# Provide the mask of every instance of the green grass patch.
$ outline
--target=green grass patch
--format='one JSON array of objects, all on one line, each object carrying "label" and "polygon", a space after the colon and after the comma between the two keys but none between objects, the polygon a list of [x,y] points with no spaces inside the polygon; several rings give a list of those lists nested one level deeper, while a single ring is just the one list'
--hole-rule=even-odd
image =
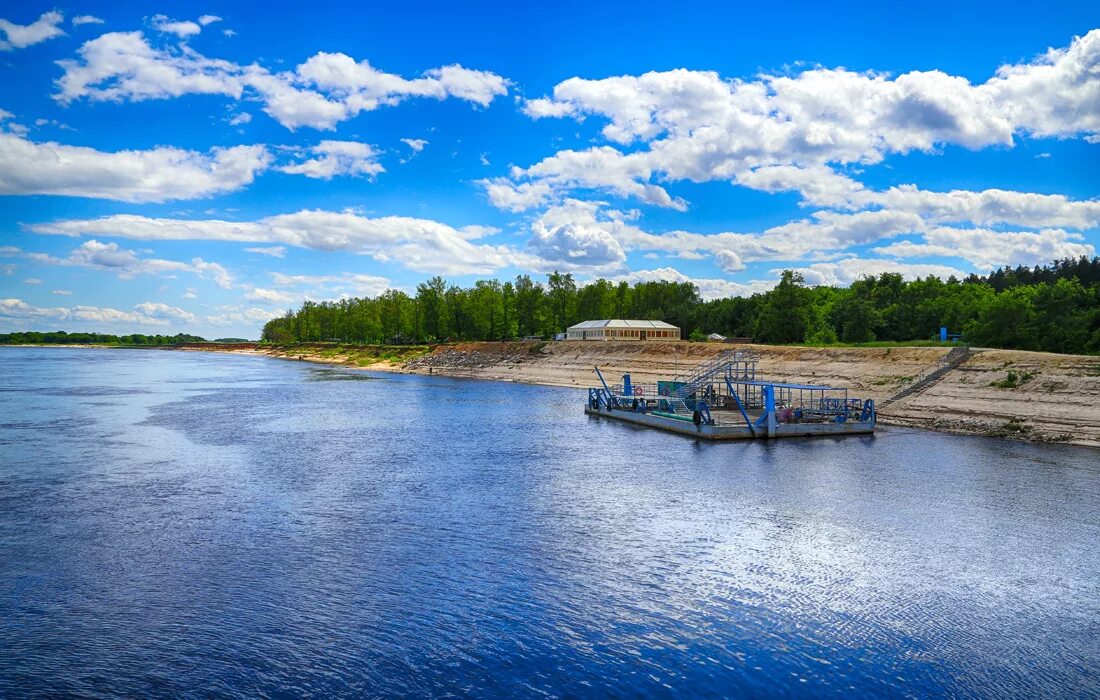
[{"label": "green grass patch", "polygon": [[1004,380],[991,382],[989,386],[1005,389],[1015,389],[1032,380],[1039,372],[1024,371],[1019,373],[1013,370],[1009,370]]}]

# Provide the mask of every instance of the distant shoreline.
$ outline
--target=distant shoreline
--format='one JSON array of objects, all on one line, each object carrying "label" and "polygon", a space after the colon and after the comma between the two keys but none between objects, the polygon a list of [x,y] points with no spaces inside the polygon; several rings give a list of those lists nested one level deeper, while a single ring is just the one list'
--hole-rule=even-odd
[{"label": "distant shoreline", "polygon": [[[985,350],[978,353],[930,387],[893,404],[879,413],[882,424],[916,427],[942,432],[1100,447],[1100,357],[1006,350]],[[197,343],[177,346],[129,346],[124,349],[166,350],[254,355],[390,373],[437,375],[585,389],[598,383],[592,368],[598,365],[609,378],[629,372],[637,382],[650,382],[673,375],[731,346],[722,344],[684,342],[506,341],[414,346],[364,346],[329,344],[270,345]],[[848,387],[852,395],[883,401],[900,390],[949,350],[942,347],[824,347],[754,345],[764,375],[783,381],[804,381]],[[1016,386],[1004,387],[1009,372],[1027,378]],[[40,347],[124,348],[106,345],[36,345]]]}]

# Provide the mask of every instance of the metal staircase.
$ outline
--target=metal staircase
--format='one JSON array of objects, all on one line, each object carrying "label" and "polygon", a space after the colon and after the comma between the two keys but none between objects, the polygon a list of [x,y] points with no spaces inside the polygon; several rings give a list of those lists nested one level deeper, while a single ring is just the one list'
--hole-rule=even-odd
[{"label": "metal staircase", "polygon": [[[691,416],[694,412],[685,402],[689,397],[713,383],[717,379],[723,380],[728,376],[733,376],[734,366],[756,362],[756,355],[744,349],[736,348],[724,351],[696,365],[683,374],[675,377],[674,381],[682,383],[680,387],[673,391],[669,396],[661,397],[667,401],[670,411],[679,415]],[[745,378],[755,378],[747,376]]]},{"label": "metal staircase", "polygon": [[913,394],[921,392],[936,382],[950,371],[970,358],[970,351],[968,347],[960,346],[954,348],[939,359],[934,367],[920,376],[914,381],[889,398],[877,403],[879,410],[887,407],[896,402]]}]

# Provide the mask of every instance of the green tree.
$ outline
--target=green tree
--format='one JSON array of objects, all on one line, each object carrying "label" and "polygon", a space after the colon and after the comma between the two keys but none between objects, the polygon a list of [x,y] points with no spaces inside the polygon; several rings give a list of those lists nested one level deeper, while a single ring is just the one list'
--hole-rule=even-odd
[{"label": "green tree", "polygon": [[784,270],[777,286],[766,295],[766,300],[757,320],[755,337],[766,342],[783,343],[801,342],[805,339],[810,320],[809,297],[801,274],[791,270]]},{"label": "green tree", "polygon": [[571,273],[563,274],[555,271],[548,275],[548,296],[554,316],[555,332],[562,332],[570,325],[576,301],[577,289],[576,284]]}]

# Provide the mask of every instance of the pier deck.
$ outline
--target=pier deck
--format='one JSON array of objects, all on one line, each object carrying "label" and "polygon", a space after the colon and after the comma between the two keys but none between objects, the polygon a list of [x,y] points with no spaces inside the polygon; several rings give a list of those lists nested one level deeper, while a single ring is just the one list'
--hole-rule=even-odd
[{"label": "pier deck", "polygon": [[646,427],[659,429],[708,440],[765,439],[769,438],[830,436],[874,433],[875,425],[873,421],[857,421],[841,423],[830,422],[782,423],[775,426],[774,434],[770,436],[765,428],[750,429],[739,416],[714,414],[715,424],[695,424],[689,420],[676,419],[650,413],[636,413],[629,410],[586,406],[585,411],[587,415],[609,418]]},{"label": "pier deck", "polygon": [[610,387],[596,367],[601,386],[590,389],[584,411],[588,415],[606,417],[641,426],[660,429],[709,440],[721,440],[852,435],[874,433],[876,419],[875,401],[849,397],[846,388],[770,381],[757,378],[755,352],[736,348],[708,360],[675,379],[646,386],[632,383],[629,374],[624,374],[622,383]]}]

